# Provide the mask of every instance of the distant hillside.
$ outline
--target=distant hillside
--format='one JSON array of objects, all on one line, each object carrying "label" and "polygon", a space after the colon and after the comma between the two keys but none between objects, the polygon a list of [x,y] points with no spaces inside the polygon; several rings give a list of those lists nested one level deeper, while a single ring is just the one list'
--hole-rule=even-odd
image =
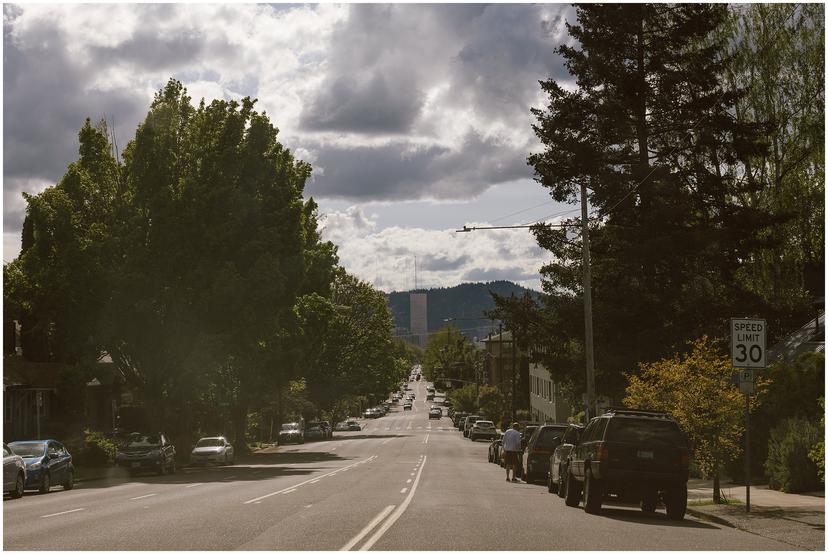
[{"label": "distant hillside", "polygon": [[[394,317],[395,327],[408,329],[410,324],[410,313],[409,292],[426,292],[428,296],[428,332],[436,331],[445,324],[445,318],[466,318],[453,321],[453,325],[467,332],[468,336],[484,337],[492,326],[492,321],[485,318],[484,312],[495,307],[489,290],[503,296],[520,296],[527,292],[537,296],[537,292],[520,286],[508,281],[495,281],[487,283],[464,283],[454,287],[412,291],[393,292],[388,294],[389,304]],[[499,321],[494,321],[495,329]]]}]

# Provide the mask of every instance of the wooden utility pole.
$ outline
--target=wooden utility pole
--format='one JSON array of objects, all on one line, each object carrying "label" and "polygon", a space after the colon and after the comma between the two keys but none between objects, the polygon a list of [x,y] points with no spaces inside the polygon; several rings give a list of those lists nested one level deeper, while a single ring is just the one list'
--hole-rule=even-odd
[{"label": "wooden utility pole", "polygon": [[581,209],[583,273],[585,332],[586,376],[587,399],[586,414],[587,423],[590,417],[595,416],[595,388],[594,365],[593,334],[591,284],[590,252],[588,228],[587,203],[587,194],[586,183],[581,181]]}]

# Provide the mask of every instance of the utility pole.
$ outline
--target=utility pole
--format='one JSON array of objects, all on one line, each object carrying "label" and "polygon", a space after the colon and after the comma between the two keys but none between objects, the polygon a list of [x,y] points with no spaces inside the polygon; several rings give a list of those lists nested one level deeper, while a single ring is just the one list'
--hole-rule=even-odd
[{"label": "utility pole", "polygon": [[516,353],[515,334],[515,330],[512,328],[510,344],[511,350],[511,377],[512,381],[511,386],[512,391],[511,404],[511,411],[512,421],[516,421]]},{"label": "utility pole", "polygon": [[594,365],[593,334],[591,284],[590,255],[587,210],[587,194],[586,183],[581,181],[581,211],[583,267],[584,310],[585,324],[586,381],[587,395],[586,419],[587,423],[591,416],[595,416],[595,388]]}]

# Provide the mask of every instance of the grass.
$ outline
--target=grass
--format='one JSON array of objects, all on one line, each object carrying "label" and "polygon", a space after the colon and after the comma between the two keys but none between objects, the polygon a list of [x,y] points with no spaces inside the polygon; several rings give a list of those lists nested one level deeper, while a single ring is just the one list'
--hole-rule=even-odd
[{"label": "grass", "polygon": [[[704,500],[694,500],[688,501],[687,506],[706,506],[717,505],[712,499],[706,499]],[[742,505],[743,503],[740,499],[732,499],[722,498],[719,504],[726,505]]]}]

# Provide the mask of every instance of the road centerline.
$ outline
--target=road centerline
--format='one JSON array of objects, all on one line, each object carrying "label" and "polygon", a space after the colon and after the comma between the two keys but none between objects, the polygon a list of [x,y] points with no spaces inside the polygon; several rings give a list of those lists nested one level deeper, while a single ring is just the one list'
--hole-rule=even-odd
[{"label": "road centerline", "polygon": [[85,508],[76,508],[78,509],[74,509],[46,515],[40,516],[42,518],[48,518],[61,515],[72,513],[80,511],[85,510]]}]

